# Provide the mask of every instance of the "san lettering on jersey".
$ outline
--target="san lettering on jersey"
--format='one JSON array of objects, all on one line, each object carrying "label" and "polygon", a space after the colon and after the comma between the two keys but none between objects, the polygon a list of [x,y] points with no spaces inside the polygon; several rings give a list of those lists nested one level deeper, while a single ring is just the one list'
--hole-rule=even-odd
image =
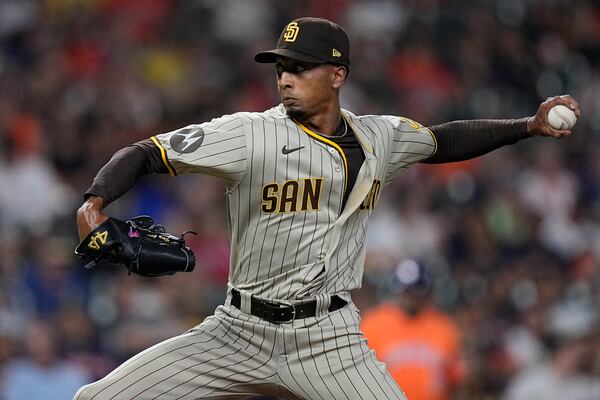
[{"label": "san lettering on jersey", "polygon": [[262,193],[261,210],[266,213],[280,213],[319,210],[322,184],[323,178],[304,178],[299,180],[288,180],[282,184],[276,183],[271,183],[263,186]]},{"label": "san lettering on jersey", "polygon": [[[305,178],[301,180],[288,180],[282,184],[276,183],[270,183],[263,186],[262,193],[261,210],[266,213],[281,213],[305,211],[319,210],[322,184],[323,178]],[[378,199],[381,187],[381,180],[375,179],[369,192],[359,207],[359,210],[373,210]]]}]

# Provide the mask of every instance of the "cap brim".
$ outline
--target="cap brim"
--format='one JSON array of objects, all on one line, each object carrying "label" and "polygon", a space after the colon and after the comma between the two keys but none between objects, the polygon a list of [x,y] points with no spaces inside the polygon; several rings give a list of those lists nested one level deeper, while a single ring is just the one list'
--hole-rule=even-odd
[{"label": "cap brim", "polygon": [[263,63],[275,63],[278,56],[279,57],[284,57],[299,61],[305,62],[316,63],[325,63],[326,61],[321,59],[314,56],[307,55],[303,53],[288,49],[276,49],[260,52],[256,54],[254,58],[256,62]]}]

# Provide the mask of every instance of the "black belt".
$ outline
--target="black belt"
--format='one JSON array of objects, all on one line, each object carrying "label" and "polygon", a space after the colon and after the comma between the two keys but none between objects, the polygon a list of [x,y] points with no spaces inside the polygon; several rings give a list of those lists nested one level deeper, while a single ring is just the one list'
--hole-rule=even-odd
[{"label": "black belt", "polygon": [[[312,317],[316,315],[316,310],[317,304],[316,300],[311,301],[294,305],[277,303],[261,300],[252,296],[251,299],[251,314],[267,321],[274,323],[287,323],[297,319]],[[328,310],[330,312],[337,310],[347,305],[347,302],[337,295],[333,295]],[[240,292],[236,289],[232,289],[232,294],[231,305],[239,309],[241,304],[241,297]]]}]

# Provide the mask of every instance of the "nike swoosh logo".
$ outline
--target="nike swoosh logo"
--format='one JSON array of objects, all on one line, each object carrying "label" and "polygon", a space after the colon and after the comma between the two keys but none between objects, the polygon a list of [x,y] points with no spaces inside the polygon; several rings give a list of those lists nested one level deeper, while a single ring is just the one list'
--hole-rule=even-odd
[{"label": "nike swoosh logo", "polygon": [[295,148],[287,149],[285,145],[284,145],[282,149],[282,153],[285,155],[286,155],[299,150],[305,147],[306,146],[303,146]]}]

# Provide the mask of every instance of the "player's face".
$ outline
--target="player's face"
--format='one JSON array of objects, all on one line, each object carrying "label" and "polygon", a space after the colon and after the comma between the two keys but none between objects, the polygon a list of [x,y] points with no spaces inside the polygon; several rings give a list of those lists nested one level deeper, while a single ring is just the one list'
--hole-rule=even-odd
[{"label": "player's face", "polygon": [[326,110],[331,103],[332,99],[337,99],[337,94],[335,82],[335,72],[339,67],[328,64],[317,64],[298,61],[287,58],[279,57],[276,62],[277,80],[278,91],[285,109],[292,118],[301,119],[309,118]]}]

